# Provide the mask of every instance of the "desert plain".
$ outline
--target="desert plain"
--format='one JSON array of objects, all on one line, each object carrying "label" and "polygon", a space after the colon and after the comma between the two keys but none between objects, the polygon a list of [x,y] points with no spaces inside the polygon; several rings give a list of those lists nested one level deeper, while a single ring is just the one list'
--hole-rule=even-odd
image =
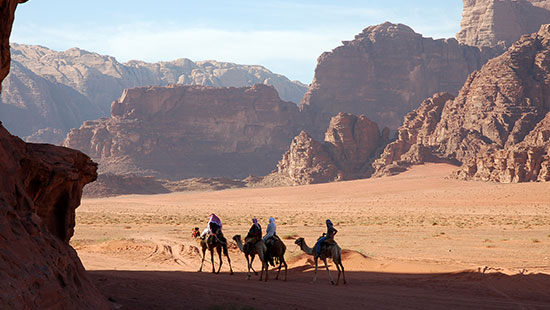
[{"label": "desert plain", "polygon": [[[84,199],[76,214],[75,236],[70,241],[97,287],[115,306],[125,309],[447,309],[550,309],[550,183],[503,184],[456,180],[448,177],[456,166],[444,164],[425,164],[396,176],[324,184],[289,187],[236,189],[212,192],[185,192],[156,195],[134,195],[95,199]],[[270,268],[268,282],[260,282],[257,275],[246,281],[246,261],[234,244],[230,244],[229,254],[235,275],[229,275],[229,266],[224,256],[220,274],[212,274],[209,252],[202,272],[197,272],[201,262],[201,253],[190,232],[194,226],[204,229],[209,213],[216,213],[223,220],[223,231],[229,241],[234,234],[245,235],[253,217],[257,217],[265,230],[270,215],[277,219],[277,233],[287,244],[288,279],[284,282],[284,270],[276,281],[276,269]],[[303,237],[311,247],[325,229],[326,218],[332,219],[338,231],[335,239],[342,248],[347,284],[331,285],[324,265],[320,265],[317,282],[312,284],[314,262],[293,243],[297,237]],[[332,262],[329,267],[334,278],[338,275]],[[255,269],[260,270],[260,264],[256,258]],[[215,255],[216,270],[220,261]]]}]

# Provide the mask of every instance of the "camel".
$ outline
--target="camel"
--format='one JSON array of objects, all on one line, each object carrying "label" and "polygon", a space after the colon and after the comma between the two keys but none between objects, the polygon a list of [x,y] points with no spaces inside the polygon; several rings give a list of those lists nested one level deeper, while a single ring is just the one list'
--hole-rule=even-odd
[{"label": "camel", "polygon": [[[253,269],[252,264],[256,254],[258,255],[262,263],[262,267],[259,280],[262,281],[264,270],[265,268],[265,281],[269,280],[268,279],[268,274],[267,272],[268,268],[268,264],[266,260],[266,255],[267,249],[265,244],[263,240],[258,241],[254,246],[246,251],[244,249],[240,235],[236,235],[232,238],[236,243],[238,247],[245,255],[248,265],[247,280],[251,278],[250,270],[252,269],[256,275],[258,273]],[[251,256],[251,259],[248,257]]]},{"label": "camel", "polygon": [[[221,269],[222,263],[222,248],[224,254],[227,258],[230,269],[230,274],[232,275],[234,274],[232,268],[230,259],[228,253],[227,243],[221,243],[214,235],[210,235],[204,239],[196,237],[202,249],[202,259],[200,268],[197,272],[201,272],[202,270],[205,258],[205,254],[207,249],[209,250],[211,255],[212,269],[212,273],[219,273]],[[220,262],[219,267],[217,272],[215,271],[214,260],[214,248],[218,252]],[[220,231],[221,238],[225,239]]]},{"label": "camel", "polygon": [[[342,273],[343,283],[346,284],[344,269],[344,267],[341,261],[341,249],[335,241],[334,243],[323,249],[322,247],[321,251],[320,256],[315,258],[315,274],[312,282],[315,282],[317,278],[318,258],[324,261],[325,266],[327,270],[331,284],[335,284],[330,272],[327,262],[327,258],[331,258],[335,264],[338,270],[338,278],[335,285],[339,285],[340,275]],[[304,238],[298,238],[295,242],[295,244],[299,245],[302,251],[304,251],[306,254],[315,256],[315,250],[307,246]]]},{"label": "camel", "polygon": [[277,275],[275,279],[278,280],[281,269],[284,264],[285,270],[285,276],[284,281],[288,280],[287,279],[287,269],[288,267],[284,257],[284,255],[286,251],[286,246],[278,237],[274,237],[271,246],[267,247],[268,249],[268,253],[271,257],[277,261],[279,265]]}]

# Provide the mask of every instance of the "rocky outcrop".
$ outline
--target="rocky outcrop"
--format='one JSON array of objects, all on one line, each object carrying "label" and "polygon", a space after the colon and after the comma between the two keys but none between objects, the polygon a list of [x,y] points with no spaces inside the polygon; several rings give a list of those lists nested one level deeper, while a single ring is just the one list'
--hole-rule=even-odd
[{"label": "rocky outcrop", "polygon": [[377,125],[364,116],[359,117],[349,114],[340,113],[331,119],[329,127],[326,132],[324,144],[315,140],[307,133],[303,131],[291,141],[290,149],[283,156],[277,166],[277,171],[266,177],[265,183],[271,183],[278,179],[278,184],[291,185],[298,185],[320,183],[368,177],[372,171],[370,164],[377,151],[387,143],[389,131],[386,127],[381,133]]},{"label": "rocky outcrop", "polygon": [[426,147],[433,133],[441,118],[441,114],[446,103],[455,98],[451,94],[445,93],[439,93],[425,100],[421,103],[420,107],[405,116],[403,124],[398,130],[396,140],[387,145],[380,157],[372,164],[375,170],[377,175],[392,175],[404,171],[411,165],[424,163],[425,162],[436,161],[436,157],[431,154],[430,150]]},{"label": "rocky outcrop", "polygon": [[[111,103],[122,95],[123,89],[141,86],[160,86],[172,84],[199,85],[221,87],[234,87],[251,86],[257,83],[273,85],[283,99],[299,103],[308,86],[271,72],[262,66],[236,64],[211,61],[194,62],[188,59],[180,59],[168,62],[150,63],[135,61],[120,63],[113,57],[98,54],[75,48],[62,52],[58,52],[39,46],[12,44],[13,64],[14,69],[4,83],[4,89],[0,105],[0,114],[6,127],[15,134],[23,137],[32,135],[38,130],[45,128],[54,128],[66,133],[69,129],[79,127],[83,121],[109,116]],[[41,135],[35,136],[35,141]]]},{"label": "rocky outcrop", "polygon": [[[2,308],[11,309],[109,309],[110,305],[86,277],[85,271],[74,249],[69,246],[68,242],[72,235],[75,223],[75,208],[79,205],[83,186],[96,178],[96,165],[85,155],[77,151],[49,145],[28,144],[11,134],[0,124],[0,279],[0,304]],[[9,69],[9,36],[17,3],[26,1],[0,0],[0,78],[4,79]]]},{"label": "rocky outcrop", "polygon": [[[550,25],[543,25],[537,33],[524,37],[512,45],[506,53],[490,61],[479,71],[474,72],[468,79],[458,96],[453,100],[447,100],[442,104],[435,104],[435,99],[425,101],[417,111],[409,115],[401,129],[399,139],[387,146],[381,158],[375,165],[376,174],[385,174],[390,165],[402,162],[417,163],[403,157],[407,151],[405,147],[402,151],[400,145],[416,145],[416,148],[439,160],[453,160],[463,164],[457,175],[462,178],[470,178],[503,182],[520,182],[547,179],[550,122],[547,115],[550,111]],[[408,143],[409,133],[416,131],[416,124],[424,122],[427,118],[427,112],[432,113],[432,120],[440,119],[434,127],[432,121],[420,138]],[[434,160],[430,158],[419,162]]]},{"label": "rocky outcrop", "polygon": [[463,0],[464,7],[463,16],[461,23],[461,29],[457,34],[458,42],[468,45],[482,47],[490,47],[499,46],[509,47],[523,35],[532,33],[537,31],[542,24],[550,23],[550,0]]},{"label": "rocky outcrop", "polygon": [[301,103],[301,109],[312,116],[317,127],[311,132],[314,137],[319,138],[330,118],[340,112],[345,112],[357,115],[363,114],[380,125],[395,129],[400,126],[404,115],[418,107],[419,102],[437,92],[444,91],[456,93],[464,83],[468,75],[479,68],[490,58],[500,52],[499,50],[480,49],[459,44],[455,39],[437,40],[426,38],[404,25],[387,23],[366,28],[351,41],[345,41],[342,46],[319,56],[314,79]]},{"label": "rocky outcrop", "polygon": [[287,149],[288,143],[299,131],[298,126],[305,126],[297,107],[294,103],[281,101],[275,89],[271,86],[257,84],[252,87],[234,88],[221,88],[175,85],[164,87],[145,87],[126,90],[121,98],[112,104],[112,118],[86,122],[78,129],[71,130],[65,142],[66,146],[81,150],[100,163],[100,171],[118,174],[134,173],[138,175],[149,175],[177,180],[194,177],[221,177],[242,178],[250,174],[265,175],[274,167],[281,154]]}]

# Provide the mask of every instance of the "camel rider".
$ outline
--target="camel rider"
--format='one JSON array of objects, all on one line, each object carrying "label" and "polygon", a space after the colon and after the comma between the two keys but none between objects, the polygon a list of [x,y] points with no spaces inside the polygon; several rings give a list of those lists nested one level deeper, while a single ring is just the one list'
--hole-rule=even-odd
[{"label": "camel rider", "polygon": [[276,226],[275,219],[272,217],[269,218],[269,223],[267,227],[266,234],[263,238],[264,242],[268,243],[268,240],[272,237],[276,235]]},{"label": "camel rider", "polygon": [[265,242],[267,247],[268,247],[267,258],[268,262],[273,266],[274,266],[273,258],[270,254],[269,248],[270,248],[275,240],[275,238],[278,238],[276,234],[276,226],[275,219],[272,217],[269,218],[269,223],[266,230],[266,234],[263,238],[264,242]]},{"label": "camel rider", "polygon": [[321,247],[322,243],[333,240],[334,236],[337,232],[338,231],[334,228],[333,224],[330,219],[326,220],[327,231],[325,235],[319,239],[315,245],[316,255],[315,253],[315,258],[318,258],[321,252]]},{"label": "camel rider", "polygon": [[213,213],[209,216],[209,220],[207,226],[203,231],[200,237],[204,239],[206,235],[211,234],[219,238],[220,240],[220,236],[222,227],[222,223],[220,219]]},{"label": "camel rider", "polygon": [[256,242],[260,241],[262,237],[262,232],[261,227],[256,218],[252,219],[253,224],[249,230],[249,231],[245,239],[245,247],[249,247],[252,245],[256,244]]},{"label": "camel rider", "polygon": [[199,227],[195,227],[192,231],[192,236],[193,238],[197,238],[200,237]]}]

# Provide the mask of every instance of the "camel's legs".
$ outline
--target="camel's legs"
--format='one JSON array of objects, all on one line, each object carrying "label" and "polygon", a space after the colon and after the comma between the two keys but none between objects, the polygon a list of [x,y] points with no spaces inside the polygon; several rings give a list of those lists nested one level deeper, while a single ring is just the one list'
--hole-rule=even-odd
[{"label": "camel's legs", "polygon": [[330,272],[330,271],[328,267],[327,260],[325,257],[324,260],[323,260],[330,279],[331,283],[332,284],[334,285],[335,284]]},{"label": "camel's legs", "polygon": [[284,263],[285,271],[285,277],[284,281],[288,280],[287,279],[287,264],[283,257],[279,261],[279,266],[277,276],[276,275],[276,280],[278,280],[281,269]]},{"label": "camel's legs", "polygon": [[267,283],[268,277],[268,265],[265,259],[265,256],[261,253],[258,255],[260,259],[262,264],[262,268],[259,281],[262,281],[262,279],[264,272],[264,268],[265,270],[265,280]]},{"label": "camel's legs", "polygon": [[314,277],[312,281],[313,283],[316,282],[317,277],[318,263],[318,257],[315,257],[315,268]]},{"label": "camel's legs", "polygon": [[209,250],[211,254],[212,271],[212,273],[215,273],[214,258],[214,250],[215,249],[211,248]]},{"label": "camel's legs", "polygon": [[[248,269],[247,275],[246,279],[249,280],[251,276],[250,272],[251,266],[251,261],[249,260],[249,256],[246,254],[245,256],[247,261]],[[252,259],[253,261],[253,256]]]},{"label": "camel's legs", "polygon": [[217,249],[217,251],[219,258],[219,267],[217,273],[219,274],[220,271],[223,263],[222,260],[222,254],[221,247],[219,246],[215,249]]},{"label": "camel's legs", "polygon": [[340,275],[341,273],[340,266],[338,262],[333,260],[335,264],[338,271],[338,275],[336,283],[337,286],[339,283]]},{"label": "camel's legs", "polygon": [[340,265],[343,279],[343,283],[346,284],[345,274],[344,269],[344,267],[341,261],[339,263]]},{"label": "camel's legs", "polygon": [[229,258],[227,246],[224,246],[223,248],[224,254],[227,258],[230,269],[230,275],[233,275],[234,274],[232,269],[230,257]]},{"label": "camel's legs", "polygon": [[251,256],[250,267],[256,276],[257,275],[258,275],[257,271],[253,268],[253,262],[255,258],[255,254],[254,254],[252,255]]},{"label": "camel's legs", "polygon": [[205,258],[206,248],[202,248],[202,259],[200,269],[199,268],[198,272],[201,272],[203,267],[203,265]]}]

